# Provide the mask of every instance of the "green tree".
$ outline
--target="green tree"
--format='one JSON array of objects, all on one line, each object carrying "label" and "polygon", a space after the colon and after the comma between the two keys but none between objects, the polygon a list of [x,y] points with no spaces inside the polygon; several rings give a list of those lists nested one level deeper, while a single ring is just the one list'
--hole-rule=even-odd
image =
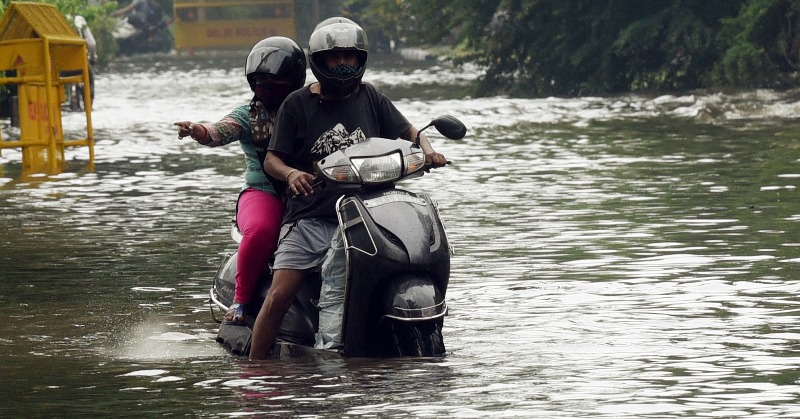
[{"label": "green tree", "polygon": [[747,87],[785,85],[793,82],[800,60],[800,2],[793,0],[653,0],[471,0],[440,0],[434,5],[424,0],[347,0],[346,7],[367,27],[376,27],[386,38],[435,45],[444,43],[467,53],[459,57],[483,65],[485,73],[477,88],[478,95],[503,94],[523,96],[605,94],[641,90],[677,90],[719,86]]},{"label": "green tree", "polygon": [[787,76],[796,72],[800,63],[800,2],[787,0],[752,0],[745,3],[738,14],[722,19],[722,28],[718,35],[719,44],[723,46],[723,52],[720,59],[715,65],[712,73],[716,82],[724,85],[751,86],[773,85],[777,81],[785,81]]}]

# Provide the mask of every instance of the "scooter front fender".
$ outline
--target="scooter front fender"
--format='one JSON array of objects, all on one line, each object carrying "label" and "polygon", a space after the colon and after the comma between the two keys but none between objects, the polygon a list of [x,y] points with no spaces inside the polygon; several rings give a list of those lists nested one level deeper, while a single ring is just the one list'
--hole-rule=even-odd
[{"label": "scooter front fender", "polygon": [[390,286],[386,291],[384,298],[384,314],[381,321],[389,319],[404,322],[414,322],[435,320],[445,316],[447,312],[447,305],[441,293],[430,278],[421,278],[410,275],[390,282]]}]

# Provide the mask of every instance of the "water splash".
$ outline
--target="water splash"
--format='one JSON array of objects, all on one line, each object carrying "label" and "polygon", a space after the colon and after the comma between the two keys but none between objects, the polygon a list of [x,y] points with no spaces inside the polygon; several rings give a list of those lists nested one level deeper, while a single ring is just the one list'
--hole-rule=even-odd
[{"label": "water splash", "polygon": [[134,361],[172,361],[184,359],[195,359],[207,357],[218,357],[224,353],[213,340],[213,336],[207,330],[199,331],[195,334],[173,331],[175,326],[158,317],[151,317],[145,320],[132,325],[126,330],[122,331],[116,339],[117,343],[112,350],[111,357],[115,359]]}]

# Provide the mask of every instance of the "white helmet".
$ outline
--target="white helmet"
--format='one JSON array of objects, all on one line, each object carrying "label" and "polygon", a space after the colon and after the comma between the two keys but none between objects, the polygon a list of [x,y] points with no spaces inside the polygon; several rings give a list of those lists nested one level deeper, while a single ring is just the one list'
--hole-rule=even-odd
[{"label": "white helmet", "polygon": [[[310,63],[311,70],[322,86],[323,93],[341,97],[350,94],[360,83],[365,71],[368,54],[368,42],[366,32],[358,25],[346,18],[330,18],[320,23],[312,34],[309,41]],[[358,60],[358,66],[355,71],[342,74],[333,73],[325,64],[323,56],[325,52],[335,50],[353,50],[357,52]]]}]

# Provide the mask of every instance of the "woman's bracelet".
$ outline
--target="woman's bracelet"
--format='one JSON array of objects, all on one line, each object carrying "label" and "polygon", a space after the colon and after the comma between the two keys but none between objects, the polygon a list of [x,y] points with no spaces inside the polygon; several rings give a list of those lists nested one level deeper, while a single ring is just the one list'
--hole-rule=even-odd
[{"label": "woman's bracelet", "polygon": [[285,182],[288,183],[289,183],[289,176],[294,172],[298,170],[293,168],[288,172],[287,173],[285,177]]},{"label": "woman's bracelet", "polygon": [[[202,125],[192,124],[190,127],[190,136],[201,145],[206,145],[211,144],[212,140],[208,134],[208,130]],[[198,138],[195,137],[192,133],[194,129],[194,126],[200,126],[205,132],[206,138],[207,136],[207,141],[205,142],[200,142]]]}]

